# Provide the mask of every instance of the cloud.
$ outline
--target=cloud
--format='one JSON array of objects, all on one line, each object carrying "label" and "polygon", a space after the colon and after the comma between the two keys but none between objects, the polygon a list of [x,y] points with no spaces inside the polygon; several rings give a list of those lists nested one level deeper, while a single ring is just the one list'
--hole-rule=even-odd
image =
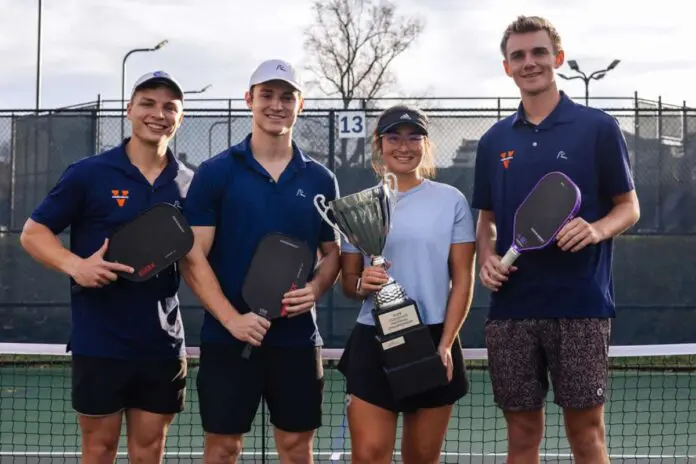
[{"label": "cloud", "polygon": [[[291,60],[301,59],[301,31],[308,11],[280,0],[269,0],[264,3],[268,9],[261,14],[256,3],[214,0],[180,1],[149,1],[123,0],[108,2],[95,2],[88,0],[61,0],[61,2],[45,2],[42,69],[46,102],[52,105],[68,104],[71,99],[82,100],[91,99],[100,92],[109,98],[119,98],[121,66],[124,55],[131,49],[152,47],[162,39],[169,39],[168,45],[156,52],[132,54],[127,60],[128,84],[139,75],[154,69],[166,69],[181,78],[183,84],[197,89],[206,84],[214,84],[208,96],[241,95],[248,76],[259,61],[274,55]],[[11,75],[0,76],[0,107],[6,100],[17,101],[5,95],[34,80],[36,69],[36,32],[35,5],[31,2],[14,2],[2,11],[9,11],[0,24],[0,47],[13,65]],[[25,97],[33,91],[33,85],[24,88]],[[93,86],[92,81],[101,81],[101,86]],[[60,83],[62,88],[57,89],[51,82]],[[74,84],[64,86],[69,79]],[[84,79],[85,85],[77,84]]]},{"label": "cloud", "polygon": [[[689,4],[675,0],[661,0],[659,5],[621,0],[587,0],[583,2],[548,0],[492,0],[484,2],[477,0],[398,0],[397,7],[402,14],[418,14],[426,20],[426,30],[414,46],[394,62],[393,71],[400,82],[395,94],[467,97],[517,96],[517,89],[503,73],[498,46],[504,27],[519,14],[539,14],[552,20],[561,33],[568,59],[576,59],[584,70],[600,69],[617,57],[622,63],[604,79],[590,84],[593,96],[632,96],[634,91],[655,100],[659,96],[676,104],[685,99],[696,103],[696,92],[692,84],[696,77],[696,63],[691,57],[691,16],[685,12]],[[150,47],[166,37],[170,43],[158,52],[133,54],[128,60],[128,84],[144,72],[159,68],[170,70],[191,90],[210,83],[214,86],[202,96],[209,98],[241,97],[250,73],[260,60],[271,57],[283,57],[301,65],[304,55],[302,30],[313,20],[310,0],[247,2],[224,0],[64,0],[44,3],[43,60],[43,102],[45,107],[61,106],[95,99],[98,94],[111,99],[119,98],[121,65],[124,54],[134,47]],[[36,66],[36,1],[0,0],[0,53],[6,66],[0,76],[0,108],[33,107]],[[575,95],[584,95],[584,86],[578,81],[559,83]]]}]

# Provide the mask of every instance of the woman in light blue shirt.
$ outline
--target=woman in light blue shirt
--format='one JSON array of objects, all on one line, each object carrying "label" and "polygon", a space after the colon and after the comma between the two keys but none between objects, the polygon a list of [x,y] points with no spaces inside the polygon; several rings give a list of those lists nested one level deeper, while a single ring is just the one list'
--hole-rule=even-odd
[{"label": "woman in light blue shirt", "polygon": [[449,384],[397,401],[393,398],[381,361],[372,314],[373,296],[387,281],[387,272],[381,267],[370,266],[370,257],[365,257],[350,243],[343,243],[341,283],[344,293],[349,297],[363,301],[359,316],[338,367],[346,378],[348,401],[348,419],[351,437],[353,463],[391,463],[395,443],[398,413],[403,413],[402,459],[406,463],[438,462],[454,403],[468,393],[468,381],[458,336],[471,304],[474,279],[475,232],[471,210],[463,194],[452,186],[430,180],[434,172],[433,154],[428,136],[429,122],[423,111],[407,106],[399,105],[386,110],[379,118],[373,139],[373,168],[381,178],[385,172],[394,173],[398,182],[398,199],[383,255],[389,263],[389,273],[417,304],[423,323],[428,326],[447,373]]}]

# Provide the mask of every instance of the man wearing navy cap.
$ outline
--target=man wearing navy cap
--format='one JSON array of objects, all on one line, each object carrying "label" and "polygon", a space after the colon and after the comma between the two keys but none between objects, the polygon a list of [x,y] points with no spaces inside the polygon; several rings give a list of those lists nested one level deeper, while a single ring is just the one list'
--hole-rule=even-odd
[{"label": "man wearing navy cap", "polygon": [[[576,463],[608,463],[604,429],[603,408],[607,392],[610,321],[615,315],[612,273],[612,239],[634,225],[639,217],[639,206],[629,165],[628,153],[623,135],[616,120],[604,112],[577,104],[557,88],[554,71],[564,63],[564,54],[559,34],[550,22],[540,17],[520,17],[506,28],[500,47],[505,71],[519,87],[522,101],[517,112],[495,124],[480,140],[476,159],[473,207],[480,210],[477,231],[477,244],[481,282],[492,291],[485,336],[495,401],[504,412],[508,428],[508,464],[539,462],[539,451],[544,429],[544,403],[551,379],[555,401],[563,410],[567,435]],[[552,171],[561,171],[571,178],[581,189],[582,205],[576,217],[561,229],[554,246],[521,255],[511,269],[501,265],[501,257],[512,242],[515,211],[541,177]]]},{"label": "man wearing navy cap", "polygon": [[[35,259],[47,267],[70,276],[70,285],[78,284],[85,289],[71,297],[72,327],[68,348],[72,353],[72,405],[78,415],[82,438],[82,459],[84,463],[113,462],[117,452],[123,413],[127,422],[129,458],[135,462],[161,462],[167,428],[176,413],[183,410],[187,369],[184,336],[177,294],[180,280],[176,266],[172,266],[146,282],[136,283],[117,278],[116,271],[134,272],[130,267],[104,260],[109,238],[115,230],[150,207],[163,202],[182,206],[193,172],[176,161],[167,146],[181,123],[183,115],[183,92],[176,80],[165,72],[159,71],[143,75],[136,82],[126,111],[132,126],[132,135],[116,148],[78,161],[67,168],[57,183],[27,221],[21,237],[22,246]],[[70,227],[70,246],[67,250],[56,235]]]},{"label": "man wearing navy cap", "polygon": [[[323,221],[313,205],[313,197],[322,193],[330,202],[339,194],[334,174],[303,153],[292,139],[293,127],[303,106],[302,88],[293,65],[279,59],[262,62],[251,76],[245,99],[252,113],[252,131],[243,141],[201,164],[192,182],[184,212],[195,233],[194,248],[182,263],[182,274],[206,309],[201,334],[200,368],[197,380],[202,425],[206,435],[204,461],[209,464],[235,462],[241,451],[242,435],[250,431],[262,397],[266,400],[275,430],[275,440],[281,463],[312,463],[313,431],[321,425],[323,382],[320,347],[322,342],[315,320],[315,303],[335,282],[339,269],[339,249],[334,230]],[[284,299],[289,317],[269,321],[250,312],[241,295],[242,284],[256,247],[263,236],[271,232],[285,233],[304,241],[322,256],[306,287],[288,292]],[[247,342],[256,347],[248,360],[241,357]]]}]

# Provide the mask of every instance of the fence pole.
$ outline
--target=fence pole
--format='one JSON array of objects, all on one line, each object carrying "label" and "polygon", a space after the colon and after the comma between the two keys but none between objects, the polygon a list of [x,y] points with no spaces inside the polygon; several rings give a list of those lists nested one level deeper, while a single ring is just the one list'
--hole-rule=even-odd
[{"label": "fence pole", "polygon": [[[29,208],[39,204],[38,175],[38,156],[40,144],[39,135],[39,117],[37,113],[36,115],[30,116],[32,122],[33,134],[33,168],[29,168],[29,163],[26,164],[27,168],[27,174],[29,173],[29,169],[33,169],[31,176],[32,195],[31,200],[24,202],[24,214],[23,221],[29,216]],[[29,155],[29,151],[25,154]]]},{"label": "fence pole", "polygon": [[[688,130],[687,107],[686,99],[685,101],[684,99],[682,107],[682,147],[684,155],[682,156],[687,156],[687,150]],[[686,164],[689,165],[688,161]]]},{"label": "fence pole", "polygon": [[329,170],[335,173],[335,123],[336,115],[334,110],[329,110],[329,125],[328,123],[329,130],[329,151],[327,161],[327,166]]},{"label": "fence pole", "polygon": [[16,169],[15,165],[16,161],[15,153],[16,149],[16,117],[13,111],[11,115],[10,158],[10,210],[9,229],[14,231],[15,225],[15,195],[16,181],[15,177]]},{"label": "fence pole", "polygon": [[[684,99],[682,107],[682,138],[683,162],[682,166],[686,171],[684,180],[688,185],[695,186],[696,180],[694,166],[695,162],[692,155],[689,152],[689,143],[690,143],[688,119],[687,115],[688,111],[686,100]],[[685,222],[684,226],[685,230],[689,229],[694,230],[694,226],[696,222],[683,221]]]},{"label": "fence pole", "polygon": [[231,129],[232,123],[232,115],[231,117],[232,111],[232,100],[228,98],[228,124],[227,143],[227,147],[231,147],[232,145],[232,133]]},{"label": "fence pole", "polygon": [[[329,110],[329,122],[328,126],[329,130],[329,146],[327,162],[327,168],[336,175],[335,150],[335,129],[336,115],[334,110]],[[334,294],[334,287],[328,292],[327,299],[327,311],[325,311],[327,321],[328,335],[332,340],[334,336],[334,314],[335,309]]]},{"label": "fence pole", "polygon": [[36,198],[37,204],[49,191],[51,187],[51,183],[50,180],[52,172],[52,155],[53,151],[51,149],[54,145],[53,141],[54,137],[53,130],[53,125],[54,117],[61,117],[59,116],[54,116],[55,113],[49,112],[47,116],[46,127],[47,139],[46,143],[42,147],[45,151],[45,168],[46,172],[45,177],[45,182],[41,194]]},{"label": "fence pole", "polygon": [[101,116],[101,108],[102,102],[101,95],[100,92],[97,96],[96,108],[95,113],[95,120],[96,124],[95,128],[96,132],[96,136],[94,154],[101,152],[102,140],[102,134],[103,126]]},{"label": "fence pole", "polygon": [[[643,182],[644,177],[640,170],[641,159],[640,146],[640,116],[638,96],[638,92],[634,90],[634,145],[634,158],[633,163],[634,181],[637,185],[635,186],[639,189],[639,184]],[[636,226],[637,230],[641,228],[641,222],[640,220]]]},{"label": "fence pole", "polygon": [[657,147],[658,151],[658,165],[657,206],[658,210],[657,213],[658,227],[657,225],[658,232],[662,230],[662,226],[663,222],[662,217],[662,181],[664,177],[663,174],[663,147],[662,149],[663,141],[663,123],[662,100],[661,96],[658,97],[657,114],[657,133],[658,143]]}]

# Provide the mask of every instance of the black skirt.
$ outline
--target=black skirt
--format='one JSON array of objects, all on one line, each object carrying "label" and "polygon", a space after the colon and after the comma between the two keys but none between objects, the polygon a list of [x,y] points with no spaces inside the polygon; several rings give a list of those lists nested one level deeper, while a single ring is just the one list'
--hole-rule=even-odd
[{"label": "black skirt", "polygon": [[[461,346],[458,336],[452,346],[453,376],[449,384],[435,388],[401,400],[395,400],[392,396],[388,380],[381,364],[381,349],[375,337],[376,331],[374,326],[357,323],[350,336],[337,367],[346,379],[346,393],[376,406],[395,412],[414,412],[419,409],[426,408],[435,408],[453,404],[468,393],[469,387],[468,377],[463,359]],[[442,335],[444,324],[428,325],[436,347]]]}]

